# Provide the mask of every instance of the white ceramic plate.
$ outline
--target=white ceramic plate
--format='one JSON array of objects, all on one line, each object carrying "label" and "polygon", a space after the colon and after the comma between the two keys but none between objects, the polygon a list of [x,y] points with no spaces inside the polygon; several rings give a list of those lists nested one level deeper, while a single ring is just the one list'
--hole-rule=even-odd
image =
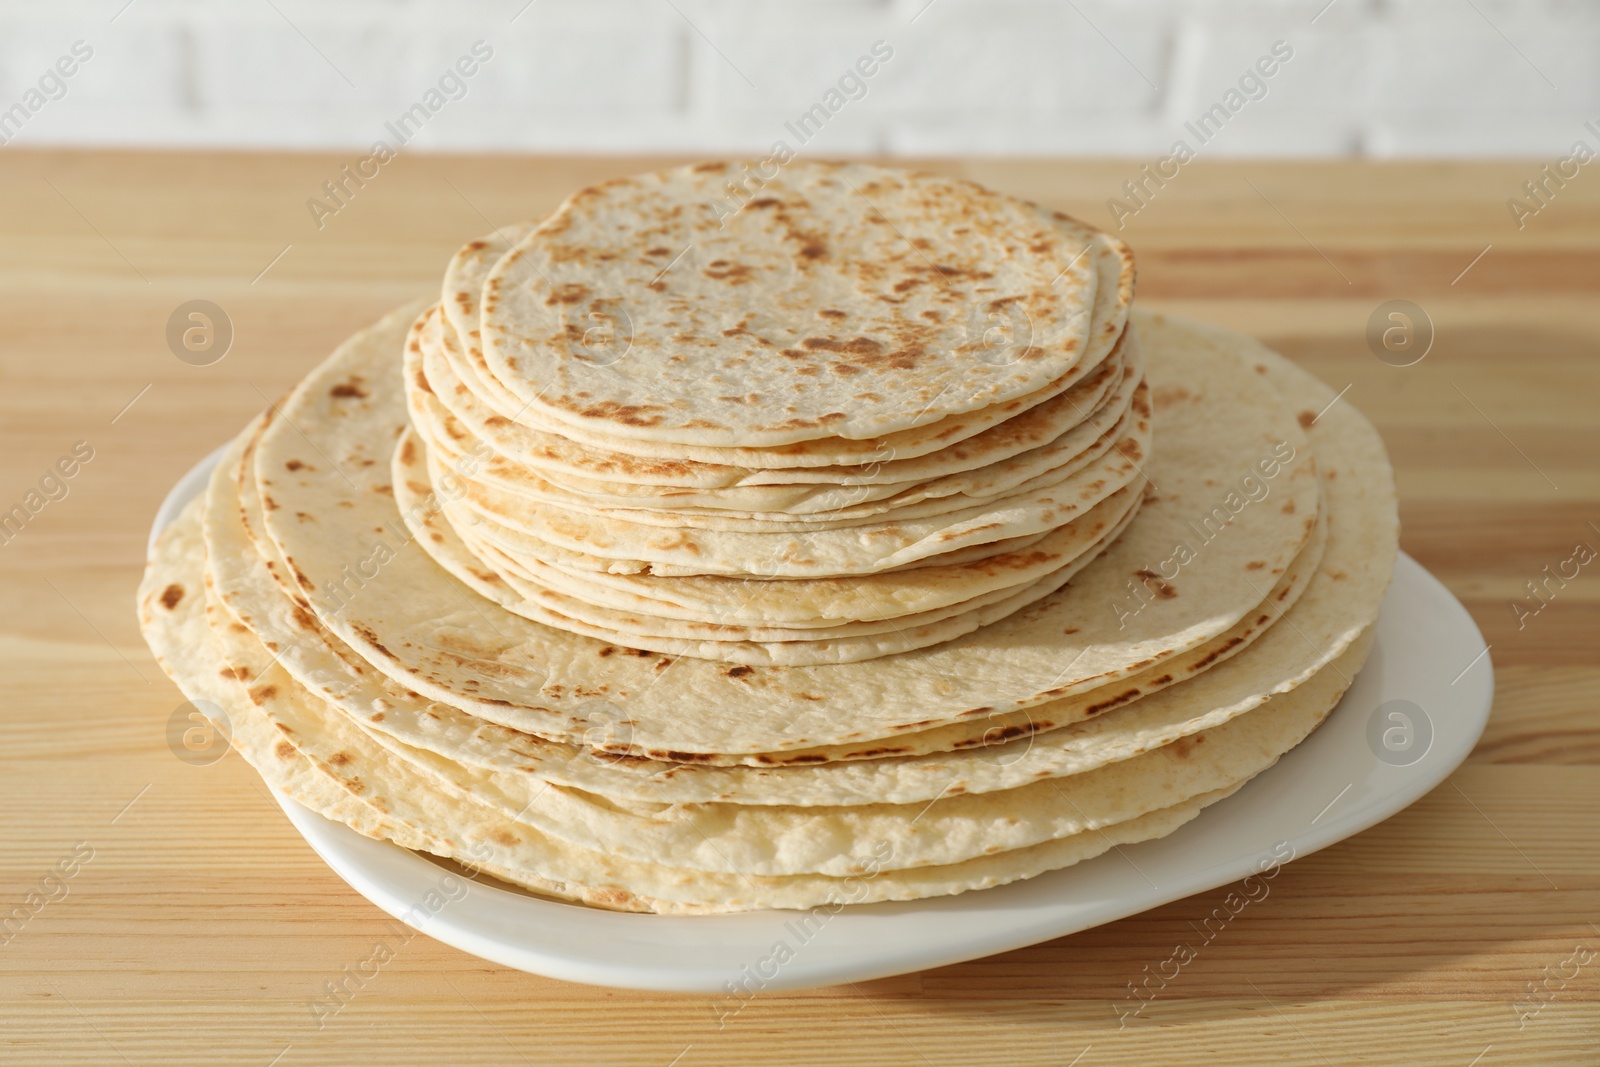
[{"label": "white ceramic plate", "polygon": [[[1364,668],[1331,716],[1310,738],[1236,793],[1166,838],[1123,847],[1076,866],[1003,887],[918,902],[853,906],[800,923],[804,912],[767,912],[715,917],[669,917],[616,913],[558,902],[450,875],[439,863],[397,846],[364,837],[281,796],[277,797],[297,829],[332,868],[370,902],[443,942],[505,966],[572,981],[620,987],[714,994],[723,1011],[735,1011],[749,994],[879,978],[976,958],[1064,936],[1243,878],[1287,856],[1302,856],[1351,836],[1404,809],[1439,784],[1470,752],[1486,725],[1493,692],[1492,668],[1482,636],[1465,609],[1439,581],[1403,553],[1378,622],[1376,643]],[[221,449],[180,479],[157,514],[152,537],[201,491]]]}]

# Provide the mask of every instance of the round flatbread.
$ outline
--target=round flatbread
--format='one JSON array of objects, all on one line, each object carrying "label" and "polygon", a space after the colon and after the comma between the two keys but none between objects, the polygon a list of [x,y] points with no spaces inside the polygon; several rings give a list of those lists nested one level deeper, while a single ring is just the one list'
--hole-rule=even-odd
[{"label": "round flatbread", "polygon": [[[442,571],[411,538],[394,505],[387,464],[406,419],[396,353],[409,321],[397,315],[353,339],[303,382],[263,437],[254,459],[268,533],[323,624],[400,684],[490,721],[557,740],[577,740],[588,729],[581,705],[599,696],[629,709],[635,746],[678,756],[765,753],[890,737],[1001,710],[1014,710],[1102,686],[1207,642],[1247,617],[1315,529],[1319,487],[1304,431],[1269,382],[1234,348],[1144,343],[1156,410],[1156,435],[1166,442],[1147,472],[1157,491],[1128,532],[1063,590],[975,633],[905,655],[824,667],[750,667],[685,657],[617,655],[617,646],[496,612],[492,629],[483,624],[487,603]],[[1190,542],[1190,558],[1163,592],[1142,575],[1174,558],[1177,545]],[[330,599],[352,573],[358,574],[359,596]]]}]

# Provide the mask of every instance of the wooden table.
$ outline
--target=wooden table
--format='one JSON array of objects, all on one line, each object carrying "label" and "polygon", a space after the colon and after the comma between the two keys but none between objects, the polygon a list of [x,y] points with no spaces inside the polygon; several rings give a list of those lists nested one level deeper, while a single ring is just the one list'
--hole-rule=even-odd
[{"label": "wooden table", "polygon": [[[1589,565],[1520,626],[1511,603],[1583,542],[1600,549],[1600,176],[1584,172],[1518,231],[1505,204],[1539,164],[1189,164],[1122,231],[1141,255],[1140,301],[1253,332],[1322,376],[1378,422],[1399,471],[1405,547],[1464,599],[1492,643],[1499,692],[1487,735],[1465,767],[1416,806],[1367,833],[1296,862],[1133,1023],[1120,1030],[1111,1005],[1222,899],[1220,889],[1096,930],[989,959],[869,984],[760,998],[719,1030],[706,999],[591,989],[504,970],[419,936],[320,1029],[307,1003],[390,931],[384,916],[334,877],[301,841],[237,755],[200,768],[174,758],[165,731],[179,700],[136,633],[132,599],[153,509],[177,477],[356,328],[433,285],[456,245],[496,224],[544,212],[577,185],[655,163],[631,159],[397,158],[318,230],[306,205],[345,157],[6,152],[0,155],[0,510],[11,508],[80,440],[94,455],[3,549],[0,915],[42,888],[55,897],[0,945],[0,1061],[19,1064],[622,1063],[654,1067],[758,1063],[941,1064],[1394,1064],[1600,1064],[1600,726],[1593,715],[1600,686],[1600,561]],[[1108,225],[1107,200],[1138,165],[981,162],[938,165]],[[1363,336],[1374,308],[1395,297],[1418,302],[1437,329],[1428,357],[1405,369],[1379,361]],[[167,318],[180,303],[201,297],[222,305],[236,330],[231,352],[213,366],[189,366],[168,351]],[[63,859],[76,875],[44,881]]]}]

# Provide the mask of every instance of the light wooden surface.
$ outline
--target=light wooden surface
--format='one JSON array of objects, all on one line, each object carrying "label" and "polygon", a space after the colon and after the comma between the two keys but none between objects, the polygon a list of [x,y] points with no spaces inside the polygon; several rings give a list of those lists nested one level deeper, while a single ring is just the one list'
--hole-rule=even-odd
[{"label": "light wooden surface", "polygon": [[[141,646],[132,605],[151,513],[173,480],[358,326],[433,285],[455,246],[495,224],[541,213],[578,184],[643,168],[644,160],[399,158],[317,231],[304,204],[345,160],[336,157],[0,153],[0,511],[19,501],[78,440],[95,456],[0,553],[0,657],[6,680],[0,732],[0,915],[19,905],[81,841],[94,855],[0,950],[0,1062],[24,1064],[680,1064],[1394,1064],[1600,1064],[1600,656],[1600,560],[1588,566],[1520,630],[1509,601],[1582,542],[1600,542],[1600,177],[1580,176],[1519,232],[1504,204],[1539,164],[1361,166],[1191,163],[1123,231],[1141,257],[1140,301],[1254,332],[1340,388],[1382,428],[1399,472],[1405,547],[1465,600],[1492,643],[1499,693],[1485,741],[1451,780],[1392,821],[1293,865],[1134,1021],[1120,1030],[1112,1006],[1222,899],[1221,889],[1074,937],[976,962],[855,987],[760,997],[719,1029],[706,999],[589,989],[500,969],[419,936],[320,1029],[306,1003],[392,932],[383,916],[330,873],[290,827],[237,756],[194,768],[168,751],[165,724],[180,698]],[[941,165],[1106,225],[1108,198],[1137,164],[977,163]],[[1369,313],[1391,297],[1417,300],[1438,327],[1431,354],[1405,370],[1380,363],[1363,340]],[[236,327],[233,351],[209,368],[180,363],[163,339],[169,312],[193,297],[222,304]]]}]

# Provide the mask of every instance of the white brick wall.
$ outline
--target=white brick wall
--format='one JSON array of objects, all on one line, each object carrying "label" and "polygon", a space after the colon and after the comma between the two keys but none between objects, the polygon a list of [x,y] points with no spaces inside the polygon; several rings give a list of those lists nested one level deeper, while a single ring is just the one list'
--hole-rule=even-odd
[{"label": "white brick wall", "polygon": [[198,145],[364,149],[479,38],[495,50],[462,97],[434,114],[414,144],[421,149],[763,152],[778,138],[796,144],[784,125],[812,106],[875,41],[886,41],[895,53],[804,150],[809,153],[1160,155],[1183,133],[1182,124],[1212,105],[1277,38],[1290,42],[1296,54],[1204,150],[1208,154],[1429,156],[1562,153],[1600,113],[1600,6],[1575,0],[1333,0],[1208,0],[532,0],[172,0],[0,0],[0,114],[23,101],[46,69],[80,39],[95,50],[63,95],[0,129],[15,144]]}]

